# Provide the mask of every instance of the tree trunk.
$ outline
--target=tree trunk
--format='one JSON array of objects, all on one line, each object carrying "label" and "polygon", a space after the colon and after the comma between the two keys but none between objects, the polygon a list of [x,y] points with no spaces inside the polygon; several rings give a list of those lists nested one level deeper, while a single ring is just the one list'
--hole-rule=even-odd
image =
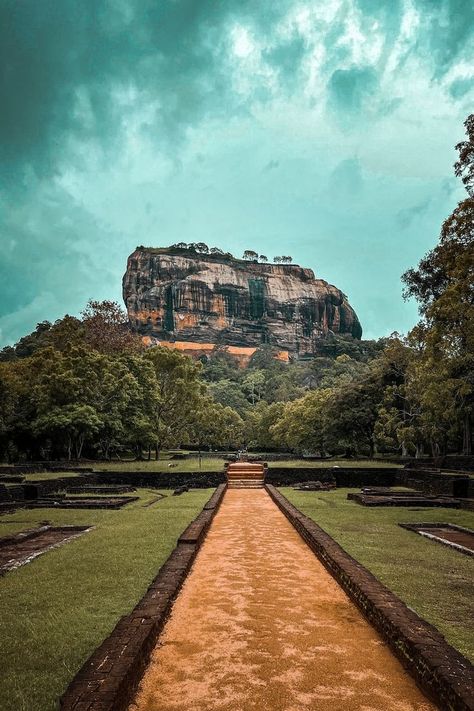
[{"label": "tree trunk", "polygon": [[470,413],[466,412],[464,416],[463,423],[463,455],[472,455],[472,426]]},{"label": "tree trunk", "polygon": [[76,446],[76,458],[79,460],[81,457],[84,443],[85,439],[85,435],[81,434],[78,439]]},{"label": "tree trunk", "polygon": [[370,439],[369,444],[369,453],[370,459],[374,459],[375,447],[373,440],[371,439]]}]

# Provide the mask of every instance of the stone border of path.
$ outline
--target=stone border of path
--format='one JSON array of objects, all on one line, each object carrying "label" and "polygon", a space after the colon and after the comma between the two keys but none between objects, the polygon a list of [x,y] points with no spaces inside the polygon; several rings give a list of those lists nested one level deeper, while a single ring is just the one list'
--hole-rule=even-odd
[{"label": "stone border of path", "polygon": [[76,675],[59,701],[60,711],[125,711],[133,699],[158,638],[171,611],[172,605],[188,574],[213,518],[221,503],[227,486],[221,483],[206,503],[201,512],[188,526],[178,539],[177,545],[158,573],[145,594],[130,614],[122,617],[112,632],[93,653]]},{"label": "stone border of path", "polygon": [[268,483],[265,487],[273,500],[341,587],[388,644],[392,651],[410,673],[423,691],[442,708],[451,711],[472,711],[474,707],[474,667],[466,658],[449,645],[439,631],[407,607],[403,602],[364,567],[349,555],[339,544],[311,519],[302,513],[286,499],[286,497],[273,486]]}]

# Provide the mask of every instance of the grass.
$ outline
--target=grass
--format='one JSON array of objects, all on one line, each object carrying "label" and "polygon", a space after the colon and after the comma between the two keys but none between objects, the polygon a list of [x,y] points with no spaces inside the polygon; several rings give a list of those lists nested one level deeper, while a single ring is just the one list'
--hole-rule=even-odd
[{"label": "grass", "polygon": [[52,711],[57,708],[57,699],[85,660],[113,628],[120,617],[129,612],[140,598],[173,548],[180,533],[198,513],[211,494],[211,490],[195,490],[174,498],[168,490],[166,498],[147,508],[143,505],[155,498],[158,492],[140,489],[140,500],[118,511],[98,510],[22,510],[0,517],[0,535],[12,534],[33,527],[46,520],[56,525],[94,525],[93,530],[55,550],[50,551],[28,564],[0,578],[0,651],[2,679],[0,687],[0,708],[4,711]]},{"label": "grass", "polygon": [[415,509],[393,507],[367,508],[347,500],[348,489],[341,489],[331,492],[300,492],[287,488],[281,488],[282,492],[297,507],[316,522],[340,544],[346,551],[366,567],[424,619],[436,626],[449,642],[474,662],[474,599],[472,593],[472,582],[474,578],[474,558],[462,554],[399,527],[397,523],[438,522],[449,522],[474,529],[474,512],[449,509]]},{"label": "grass", "polygon": [[[115,471],[126,470],[149,472],[200,472],[198,456],[189,459],[172,461],[165,459],[146,461],[122,461],[102,462],[93,468],[97,471]],[[384,467],[392,468],[397,465],[386,462],[380,462],[376,460],[336,460],[318,461],[296,460],[286,460],[282,461],[269,462],[269,467],[302,468],[326,468],[335,466],[344,467]],[[201,463],[201,471],[223,471],[225,460],[220,458],[203,457]],[[173,463],[173,467],[168,466]]]},{"label": "grass", "polygon": [[25,482],[34,482],[44,480],[51,480],[76,477],[80,475],[78,472],[73,472],[68,471],[64,472],[43,472],[33,473],[25,475]]}]

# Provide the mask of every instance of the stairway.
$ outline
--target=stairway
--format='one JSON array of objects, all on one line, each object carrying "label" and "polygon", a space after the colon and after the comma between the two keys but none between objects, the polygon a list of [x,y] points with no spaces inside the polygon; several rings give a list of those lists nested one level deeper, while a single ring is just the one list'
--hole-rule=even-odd
[{"label": "stairway", "polygon": [[226,470],[226,474],[229,488],[260,488],[263,486],[265,469],[263,464],[257,463],[240,462],[229,464]]}]

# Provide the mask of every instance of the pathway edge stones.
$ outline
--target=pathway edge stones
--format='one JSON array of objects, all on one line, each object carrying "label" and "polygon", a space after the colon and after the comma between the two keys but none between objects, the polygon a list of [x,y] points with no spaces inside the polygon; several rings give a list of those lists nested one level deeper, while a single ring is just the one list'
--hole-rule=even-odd
[{"label": "pathway edge stones", "polygon": [[171,611],[173,603],[187,576],[214,516],[222,501],[226,488],[226,484],[220,484],[198,515],[188,526],[178,539],[177,545],[161,568],[145,594],[130,614],[121,618],[112,632],[92,654],[75,676],[59,701],[59,710],[64,711],[125,711],[132,701],[159,636]]},{"label": "pathway edge stones", "polygon": [[343,549],[336,541],[311,519],[302,513],[280,492],[268,483],[265,488],[273,500],[322,563],[387,643],[391,650],[413,677],[422,690],[444,710],[449,711],[472,711],[474,707],[474,667],[469,661],[449,644],[437,629],[425,621],[403,603],[400,599]]}]

